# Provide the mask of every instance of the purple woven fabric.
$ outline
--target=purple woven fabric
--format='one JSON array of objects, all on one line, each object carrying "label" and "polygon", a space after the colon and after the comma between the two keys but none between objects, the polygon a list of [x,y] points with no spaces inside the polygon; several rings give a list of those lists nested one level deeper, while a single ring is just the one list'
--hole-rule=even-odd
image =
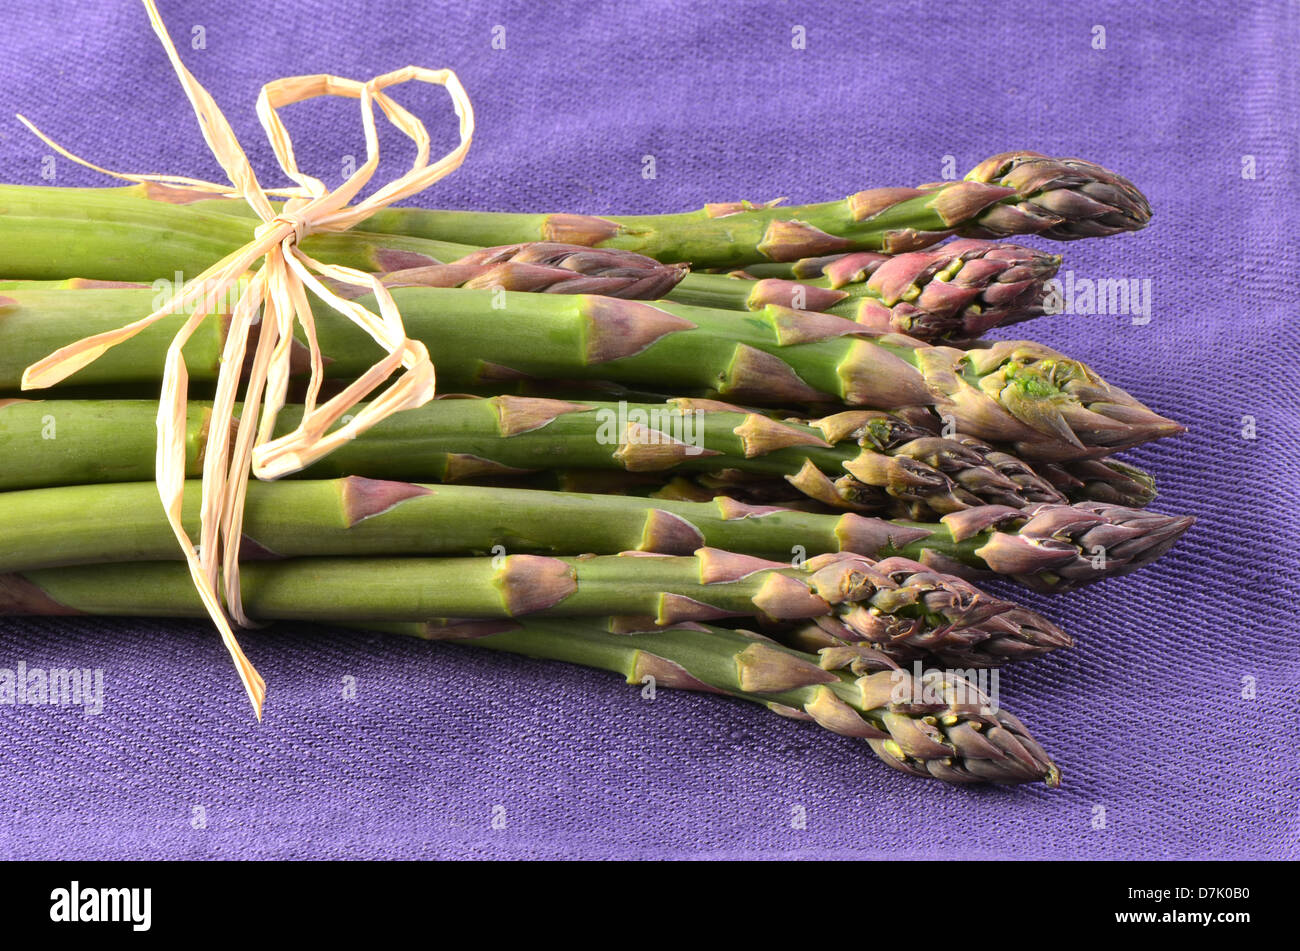
[{"label": "purple woven fabric", "polygon": [[[1150,197],[1156,218],[1144,233],[1062,246],[1075,277],[1149,280],[1151,317],[1067,315],[1016,329],[1072,354],[1191,429],[1188,435],[1128,454],[1160,475],[1159,510],[1198,515],[1195,529],[1158,567],[1061,598],[1023,597],[1074,633],[1078,648],[1005,673],[1000,699],[1022,718],[1064,769],[1064,788],[951,788],[889,771],[863,745],[739,702],[663,690],[652,703],[608,673],[390,637],[282,625],[244,641],[271,688],[264,724],[255,724],[220,640],[201,622],[6,619],[0,626],[0,666],[102,668],[105,706],[97,717],[69,707],[0,707],[0,857],[990,857],[1159,858],[1297,857],[1297,647],[1300,376],[1295,327],[1297,149],[1296,6],[1281,1],[1220,8],[1192,3],[982,3],[969,15],[935,14],[934,3],[587,4],[254,2],[159,2],[188,65],[219,101],[266,183],[281,181],[252,109],[261,82],[316,71],[365,78],[409,63],[456,69],[474,101],[480,131],[465,167],[418,199],[429,206],[601,213],[674,210],[735,198],[821,200],[868,186],[930,182],[1012,147],[1086,157],[1129,175]],[[19,110],[72,150],[110,168],[220,177],[143,11],[131,4],[36,4],[0,2],[0,181],[39,184],[48,149],[9,117]],[[303,166],[333,184],[364,146],[353,105],[298,105],[286,113]],[[438,149],[454,143],[454,122],[439,90],[398,94],[428,121]],[[104,185],[110,181],[58,159],[56,185]],[[400,172],[410,153],[394,133],[378,181]]]}]

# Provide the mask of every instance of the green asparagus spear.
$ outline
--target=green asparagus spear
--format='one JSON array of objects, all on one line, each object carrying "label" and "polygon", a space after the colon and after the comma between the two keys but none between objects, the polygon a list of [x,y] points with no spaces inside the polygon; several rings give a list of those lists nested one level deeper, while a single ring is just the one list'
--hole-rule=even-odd
[{"label": "green asparagus spear", "polygon": [[[850,428],[839,423],[847,413],[821,422],[825,429],[777,420],[715,402],[682,400],[668,405],[573,402],[504,396],[487,399],[443,399],[391,417],[313,465],[308,473],[451,482],[513,477],[551,469],[610,469],[636,473],[687,472],[741,473],[785,481],[809,497],[837,508],[875,514],[902,509],[913,515],[940,515],[984,504],[1022,506],[1037,502],[1063,503],[1064,497],[1017,459],[1020,471],[951,440],[931,436],[886,414],[867,411],[850,414],[870,421]],[[145,401],[57,401],[14,402],[0,408],[0,444],[16,462],[0,466],[0,489],[99,482],[147,480],[155,463],[152,442],[157,407]],[[208,403],[189,404],[187,474],[200,474]],[[302,411],[295,405],[282,410],[281,432],[295,426]]]},{"label": "green asparagus spear", "polygon": [[[984,593],[963,580],[898,556],[877,562],[844,552],[817,556],[797,567],[702,547],[689,557],[640,552],[571,558],[516,554],[484,558],[322,558],[246,562],[241,566],[240,585],[247,616],[258,619],[422,621],[432,617],[502,619],[526,616],[618,616],[622,630],[633,631],[729,617],[762,617],[780,623],[833,614],[892,662],[931,660],[945,666],[988,667],[1070,646],[1070,638],[1050,621],[1015,604]],[[141,562],[37,569],[0,575],[0,614],[204,616],[206,612],[183,563]]]},{"label": "green asparagus spear", "polygon": [[[198,192],[155,185],[140,185],[121,188],[65,188],[0,185],[0,275],[10,279],[86,279],[146,282],[172,280],[179,272],[187,281],[249,242],[260,221],[243,201],[193,202]],[[308,235],[301,244],[302,251],[317,259],[370,272],[383,272],[456,261],[479,248],[390,234],[380,236],[356,230],[341,233]],[[241,206],[246,215],[220,213],[208,207]]]},{"label": "green asparagus spear", "polygon": [[[962,180],[912,188],[882,188],[860,192],[843,200],[803,206],[756,205],[746,202],[715,204],[684,214],[603,217],[568,214],[517,214],[387,208],[367,219],[364,232],[307,236],[303,250],[320,259],[376,271],[456,260],[476,247],[547,241],[635,251],[668,263],[689,262],[700,268],[737,266],[859,250],[898,253],[920,249],[954,235],[986,239],[1032,233],[1063,240],[1138,230],[1147,224],[1151,212],[1145,199],[1129,181],[1087,161],[1053,159],[1033,152],[1009,152],[986,159]],[[141,185],[110,189],[0,188],[0,251],[10,260],[5,272],[12,277],[84,277],[114,280],[151,280],[181,271],[192,276],[248,241],[258,222],[245,203],[167,186]],[[444,242],[439,250],[414,238]],[[392,263],[405,255],[409,263]]]},{"label": "green asparagus spear", "polygon": [[698,268],[742,266],[760,261],[791,261],[810,256],[859,250],[895,253],[917,250],[954,235],[978,238],[999,238],[1020,234],[1037,234],[1060,240],[1107,235],[1144,228],[1151,216],[1148,202],[1128,180],[1092,163],[1074,159],[1055,159],[1032,152],[1009,152],[986,159],[959,182],[944,182],[918,188],[881,188],[860,192],[842,200],[802,206],[756,205],[746,202],[707,205],[701,210],[682,214],[614,216],[496,213],[390,208],[367,220],[369,230],[481,245],[497,245],[542,240],[630,250],[667,262],[688,262]]},{"label": "green asparagus spear", "polygon": [[[244,559],[259,560],[320,556],[477,555],[510,552],[553,555],[608,554],[631,550],[680,555],[708,547],[779,561],[842,551],[876,559],[901,556],[962,578],[994,577],[1000,571],[1038,590],[1057,591],[1136,570],[1165,552],[1193,521],[1096,503],[1072,506],[1036,505],[1022,511],[993,506],[972,509],[929,523],[803,512],[772,506],[750,506],[725,497],[695,502],[494,487],[413,484],[352,476],[330,481],[251,482],[248,488],[242,543]],[[133,482],[26,490],[0,494],[0,572],[115,561],[160,561],[181,557],[153,482]],[[186,528],[197,533],[200,485],[187,484],[184,515]]]},{"label": "green asparagus spear", "polygon": [[[431,263],[385,272],[382,279],[388,287],[409,286],[483,288],[543,293],[592,294],[621,298],[654,300],[666,296],[686,272],[683,265],[664,265],[648,257],[626,252],[538,242],[530,244],[473,250],[451,263]],[[79,290],[99,288],[143,288],[151,285],[135,281],[110,281],[76,277],[52,280],[0,280],[0,290]],[[354,297],[354,288],[336,284],[335,292]],[[171,285],[164,279],[159,290]]]},{"label": "green asparagus spear", "polygon": [[[554,295],[406,286],[392,291],[409,334],[429,346],[442,388],[522,378],[593,379],[755,404],[839,403],[888,410],[924,406],[950,419],[960,433],[1013,446],[1023,458],[1050,461],[1092,457],[1183,430],[1078,363],[1042,346],[1025,341],[1003,341],[971,351],[929,346],[899,334],[874,335],[848,320],[772,306],[750,314],[582,295]],[[0,296],[0,390],[18,388],[25,367],[86,336],[116,328],[153,311],[158,304],[150,290],[120,289],[9,291]],[[68,385],[134,384],[160,379],[164,354],[185,315],[162,320],[106,353],[67,380]],[[379,356],[379,349],[363,329],[322,307],[315,325],[330,378],[355,379]],[[223,319],[209,318],[184,350],[190,379],[202,383],[216,378],[225,330]],[[304,346],[300,366],[308,367]]]}]

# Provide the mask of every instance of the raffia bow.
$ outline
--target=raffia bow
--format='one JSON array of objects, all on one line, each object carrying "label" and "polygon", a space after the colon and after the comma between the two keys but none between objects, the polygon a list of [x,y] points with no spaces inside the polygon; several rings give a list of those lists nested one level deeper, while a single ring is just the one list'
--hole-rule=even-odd
[{"label": "raffia bow", "polygon": [[[264,85],[256,109],[280,165],[298,187],[263,189],[217,103],[182,63],[152,0],[144,0],[145,8],[194,109],[207,144],[229,178],[229,185],[170,175],[135,175],[106,170],[67,152],[20,115],[18,119],[60,154],[86,167],[135,183],[154,182],[245,199],[263,221],[248,243],[185,284],[162,309],[125,326],[72,343],[25,369],[23,390],[53,386],[169,314],[194,308],[168,349],[159,408],[156,480],[168,520],[182,549],[203,604],[220,631],[260,721],[266,685],[240,647],[230,623],[252,627],[241,606],[238,563],[246,489],[250,473],[268,481],[299,470],[398,411],[427,403],[435,393],[435,370],[424,344],[408,338],[393,298],[378,278],[363,272],[314,260],[297,246],[307,233],[346,231],[380,209],[420,191],[460,167],[471,143],[475,123],[469,99],[454,72],[409,66],[362,83],[330,75],[287,77]],[[181,350],[198,327],[236,285],[244,287],[231,311],[204,457],[200,539],[197,548],[182,525],[188,375]],[[367,161],[333,192],[298,168],[289,134],[277,114],[280,107],[322,95],[360,99]],[[367,331],[387,353],[367,373],[320,406],[316,406],[324,371],[306,289]],[[411,80],[446,87],[459,119],[459,145],[438,161],[429,165],[430,140],[424,125],[383,91]],[[373,105],[418,147],[412,169],[354,206],[347,205],[371,179],[380,159]],[[300,324],[310,352],[311,375],[301,422],[294,431],[273,439],[276,417],[286,401],[295,324]],[[316,275],[372,291],[378,302],[379,314],[332,292]],[[253,327],[259,330],[237,428],[234,422],[234,403]],[[400,367],[402,374],[346,423],[338,422]],[[263,265],[244,286],[239,279],[261,259]],[[270,203],[272,194],[288,199],[278,213]],[[218,585],[219,574],[224,586],[225,606]]]}]

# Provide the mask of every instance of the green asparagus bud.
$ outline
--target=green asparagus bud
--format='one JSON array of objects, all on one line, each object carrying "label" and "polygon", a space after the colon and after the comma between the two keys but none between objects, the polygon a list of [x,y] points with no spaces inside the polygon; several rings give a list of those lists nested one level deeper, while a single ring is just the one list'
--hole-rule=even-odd
[{"label": "green asparagus bud", "polygon": [[[859,252],[825,258],[803,259],[793,265],[756,265],[749,270],[761,280],[710,274],[689,274],[667,297],[689,304],[755,310],[772,305],[839,315],[877,331],[902,333],[927,342],[974,340],[993,327],[1022,321],[1044,314],[1048,283],[1061,264],[1062,257],[1010,244],[961,238],[932,249],[893,255],[876,252]],[[799,277],[794,280],[766,275],[784,270]]]},{"label": "green asparagus bud", "polygon": [[629,299],[655,300],[666,296],[687,272],[684,266],[661,264],[653,259],[630,252],[586,248],[574,245],[536,242],[474,251],[450,264],[437,264],[388,272],[383,281],[389,287],[417,286],[499,289],[537,293],[590,294]]}]

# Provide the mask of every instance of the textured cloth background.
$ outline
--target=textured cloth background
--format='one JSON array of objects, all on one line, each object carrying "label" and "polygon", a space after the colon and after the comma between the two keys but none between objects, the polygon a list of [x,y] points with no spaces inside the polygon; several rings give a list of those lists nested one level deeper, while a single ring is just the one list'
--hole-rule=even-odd
[{"label": "textured cloth background", "polygon": [[[1077,277],[1150,279],[1154,306],[1147,325],[1125,316],[1064,316],[1018,329],[1080,358],[1154,407],[1189,424],[1189,435],[1128,454],[1160,475],[1160,510],[1198,515],[1194,530],[1158,567],[1062,598],[1024,597],[1076,635],[1077,649],[1005,673],[1001,702],[1022,717],[1064,770],[1064,788],[962,789],[907,778],[876,762],[865,746],[736,702],[663,690],[652,703],[612,675],[463,648],[295,626],[247,636],[245,646],[271,686],[264,724],[255,724],[220,639],[204,623],[9,619],[0,623],[0,666],[104,668],[106,709],[97,717],[73,709],[0,706],[0,857],[942,857],[1212,858],[1297,856],[1297,509],[1300,505],[1296,321],[1297,4],[980,3],[960,17],[929,3],[383,3],[159,1],[186,63],[219,101],[267,184],[281,181],[252,109],[261,83],[282,75],[329,72],[362,79],[409,63],[457,70],[474,101],[480,128],[466,167],[419,198],[430,206],[599,213],[678,210],[735,198],[819,200],[871,187],[938,180],[950,155],[959,175],[989,154],[1019,147],[1092,159],[1128,175],[1148,193],[1157,215],[1144,233],[1062,246]],[[107,167],[221,177],[141,8],[131,3],[0,3],[0,181],[39,184],[48,149],[9,117],[20,110],[71,150]],[[365,154],[353,103],[298,105],[286,113],[303,167],[337,184],[347,155]],[[427,119],[438,149],[455,142],[446,94],[406,88],[398,96]],[[58,159],[57,185],[105,185],[110,181]],[[410,154],[394,133],[378,182],[403,168]],[[642,177],[645,156],[654,155],[657,178]],[[493,49],[493,27],[504,27],[505,50]]]}]

